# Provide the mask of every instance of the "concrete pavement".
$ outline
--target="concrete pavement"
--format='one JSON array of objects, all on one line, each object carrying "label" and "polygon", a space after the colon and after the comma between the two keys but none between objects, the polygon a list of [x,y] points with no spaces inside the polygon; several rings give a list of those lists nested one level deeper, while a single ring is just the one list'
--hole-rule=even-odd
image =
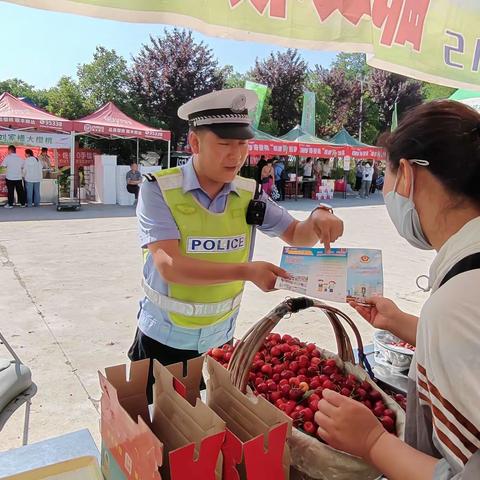
[{"label": "concrete pavement", "polygon": [[[25,363],[31,368],[38,391],[33,400],[30,427],[30,442],[88,427],[98,442],[99,401],[98,370],[124,362],[135,330],[140,291],[141,259],[136,233],[136,221],[132,207],[87,205],[79,212],[56,212],[54,208],[0,210],[0,329]],[[381,248],[384,254],[386,294],[396,300],[402,308],[417,314],[426,297],[415,285],[416,276],[427,273],[434,254],[413,249],[397,235],[387,216],[379,194],[369,199],[336,199],[333,203],[346,225],[345,234],[338,246]],[[327,321],[313,310],[302,313],[281,322],[276,331],[292,333],[326,348],[335,349],[334,338]],[[265,294],[249,283],[246,289],[237,329],[238,336],[288,294],[284,292]],[[0,451],[21,445],[23,409],[14,414],[0,434]],[[257,234],[255,259],[279,263],[283,241]],[[285,202],[285,206],[299,219],[306,218],[313,205],[312,201]],[[342,306],[345,311],[354,317],[366,343],[371,339],[372,329],[347,306]],[[7,353],[0,344],[0,357],[8,357]]]}]

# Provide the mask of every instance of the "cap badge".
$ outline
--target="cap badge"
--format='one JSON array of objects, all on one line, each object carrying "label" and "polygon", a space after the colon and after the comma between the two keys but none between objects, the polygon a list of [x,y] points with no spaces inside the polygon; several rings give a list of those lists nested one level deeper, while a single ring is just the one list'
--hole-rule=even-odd
[{"label": "cap badge", "polygon": [[235,113],[239,113],[245,110],[246,106],[246,97],[244,94],[240,94],[233,99],[231,106],[231,110]]}]

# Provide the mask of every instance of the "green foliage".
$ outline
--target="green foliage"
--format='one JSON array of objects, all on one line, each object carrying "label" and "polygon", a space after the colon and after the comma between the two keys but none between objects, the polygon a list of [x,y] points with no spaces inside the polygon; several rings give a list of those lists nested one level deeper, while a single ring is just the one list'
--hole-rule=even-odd
[{"label": "green foliage", "polygon": [[69,119],[77,119],[87,114],[86,100],[84,96],[83,96],[77,83],[67,76],[63,76],[55,87],[51,88],[46,94],[48,101],[47,109],[53,114]]},{"label": "green foliage", "polygon": [[115,50],[109,50],[101,46],[97,46],[93,58],[92,62],[78,66],[77,73],[79,81],[78,85],[81,93],[86,100],[86,108],[91,111],[98,109],[106,103],[111,101],[121,108],[125,107],[128,102],[128,72],[126,60],[115,52]]},{"label": "green foliage", "polygon": [[450,97],[456,90],[456,89],[449,87],[444,86],[430,83],[424,83],[422,90],[423,98],[428,101],[439,99],[446,99]]}]

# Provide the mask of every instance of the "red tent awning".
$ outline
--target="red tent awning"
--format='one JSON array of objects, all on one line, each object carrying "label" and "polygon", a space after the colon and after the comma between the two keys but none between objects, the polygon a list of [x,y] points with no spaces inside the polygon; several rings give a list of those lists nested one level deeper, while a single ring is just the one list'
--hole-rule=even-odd
[{"label": "red tent awning", "polygon": [[75,132],[88,134],[107,138],[116,137],[141,138],[152,140],[160,140],[169,141],[171,138],[171,132],[167,130],[154,129],[144,125],[134,120],[121,111],[115,104],[109,102],[91,114],[78,120],[74,121],[74,128]]},{"label": "red tent awning", "polygon": [[13,129],[32,129],[54,131],[71,132],[73,122],[51,114],[41,109],[35,107],[21,100],[6,92],[0,95],[0,126]]}]

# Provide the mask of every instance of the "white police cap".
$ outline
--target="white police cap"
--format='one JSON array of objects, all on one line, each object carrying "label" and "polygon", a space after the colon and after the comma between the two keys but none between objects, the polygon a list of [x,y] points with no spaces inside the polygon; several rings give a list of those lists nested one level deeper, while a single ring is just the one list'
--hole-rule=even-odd
[{"label": "white police cap", "polygon": [[242,88],[235,88],[216,91],[191,100],[178,109],[178,115],[180,118],[188,121],[190,127],[206,127],[222,138],[227,139],[249,139],[254,137],[254,133],[251,127],[251,119],[248,114],[249,110],[253,110],[256,106],[258,99],[257,95],[254,91]]}]

